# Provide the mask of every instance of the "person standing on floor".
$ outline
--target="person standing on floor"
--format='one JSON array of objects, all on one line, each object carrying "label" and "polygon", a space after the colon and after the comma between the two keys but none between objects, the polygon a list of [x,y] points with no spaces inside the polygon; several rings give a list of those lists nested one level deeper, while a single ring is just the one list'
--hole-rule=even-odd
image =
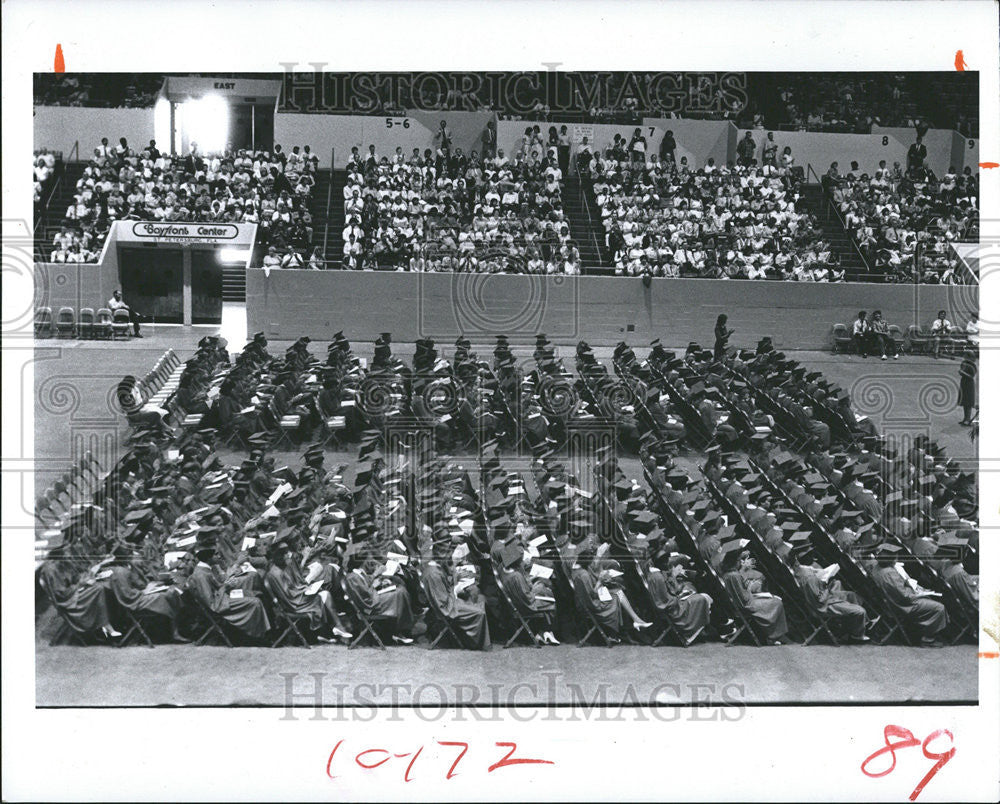
[{"label": "person standing on floor", "polygon": [[975,353],[970,352],[966,354],[960,366],[959,404],[963,410],[963,418],[960,424],[964,426],[970,426],[972,422],[973,411],[976,406],[976,388],[977,368],[975,358]]}]

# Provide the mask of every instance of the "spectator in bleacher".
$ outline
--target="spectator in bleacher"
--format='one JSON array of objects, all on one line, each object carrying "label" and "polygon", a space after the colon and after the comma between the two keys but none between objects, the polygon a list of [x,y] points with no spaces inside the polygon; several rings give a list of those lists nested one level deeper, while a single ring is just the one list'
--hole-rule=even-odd
[{"label": "spectator in bleacher", "polygon": [[141,316],[123,301],[121,290],[117,288],[113,293],[112,297],[108,302],[108,308],[113,312],[119,309],[126,310],[133,328],[133,333],[135,337],[139,338],[143,337],[140,331],[140,326]]},{"label": "spectator in bleacher", "polygon": [[737,165],[750,166],[755,162],[756,144],[750,131],[747,131],[743,139],[738,142],[737,149],[738,158]]},{"label": "spectator in bleacher", "polygon": [[762,147],[762,157],[761,164],[776,167],[778,166],[777,144],[774,140],[774,136],[773,132],[767,132],[765,140]]},{"label": "spectator in bleacher", "polygon": [[660,160],[671,165],[676,165],[675,150],[676,152],[676,142],[672,130],[667,130],[665,133],[660,145]]},{"label": "spectator in bleacher", "polygon": [[483,159],[488,159],[492,158],[496,155],[497,147],[497,135],[495,121],[489,120],[481,138],[482,143],[481,148]]},{"label": "spectator in bleacher", "polygon": [[927,156],[927,150],[923,142],[922,136],[918,135],[914,143],[909,146],[907,153],[907,169],[908,171],[924,167]]},{"label": "spectator in bleacher", "polygon": [[630,140],[627,149],[632,162],[645,162],[646,158],[647,141],[640,127],[636,127]]}]

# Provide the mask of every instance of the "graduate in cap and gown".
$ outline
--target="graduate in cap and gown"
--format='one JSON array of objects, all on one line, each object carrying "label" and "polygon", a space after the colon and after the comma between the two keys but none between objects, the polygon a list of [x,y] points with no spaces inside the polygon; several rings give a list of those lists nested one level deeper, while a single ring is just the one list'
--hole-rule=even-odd
[{"label": "graduate in cap and gown", "polygon": [[842,589],[839,585],[833,586],[824,570],[812,565],[813,552],[812,545],[808,543],[792,548],[788,559],[790,567],[806,602],[813,611],[840,633],[860,642],[870,641],[865,632],[880,618],[869,619],[868,614],[855,595]]},{"label": "graduate in cap and gown", "polygon": [[723,582],[731,597],[749,618],[753,620],[764,633],[771,645],[780,645],[786,638],[788,628],[782,599],[764,592],[752,592],[742,570],[752,570],[751,554],[734,541],[727,544],[728,549],[724,549],[723,570],[724,568]]},{"label": "graduate in cap and gown", "polygon": [[271,545],[269,552],[271,563],[265,576],[265,582],[281,607],[294,615],[308,616],[310,627],[321,641],[332,641],[328,634],[337,639],[348,640],[353,635],[343,627],[329,591],[321,588],[313,590],[315,583],[305,583],[292,560],[290,546],[280,539]]},{"label": "graduate in cap and gown", "polygon": [[690,645],[699,637],[710,622],[712,598],[707,594],[694,592],[684,583],[685,567],[690,565],[690,559],[682,554],[663,552],[657,554],[649,571],[647,578],[651,599],[659,612],[670,621],[686,645]]},{"label": "graduate in cap and gown", "polygon": [[[187,590],[196,597],[201,604],[218,615],[237,631],[253,641],[260,641],[271,628],[263,601],[248,590],[248,585],[239,581],[234,575],[223,582],[218,578],[210,563],[215,553],[210,549],[203,549],[190,558],[194,561],[186,586]],[[250,565],[247,557],[245,572],[257,573]]]},{"label": "graduate in cap and gown", "polygon": [[363,608],[366,616],[376,622],[389,624],[393,641],[402,644],[413,644],[412,631],[416,621],[409,592],[403,582],[396,583],[383,575],[381,567],[376,559],[354,552],[348,562],[348,572],[345,581],[355,599]]},{"label": "graduate in cap and gown", "polygon": [[54,603],[78,630],[85,632],[102,632],[106,637],[113,638],[122,636],[111,623],[109,612],[108,585],[88,576],[75,581],[63,548],[55,548],[49,552],[39,571],[39,581]]},{"label": "graduate in cap and gown", "polygon": [[862,565],[872,578],[888,604],[905,625],[919,633],[922,646],[942,646],[940,636],[948,625],[948,616],[944,605],[937,599],[935,594],[921,588],[914,579],[909,577],[901,563],[881,563],[899,556],[899,548],[889,544],[881,544],[862,560]]},{"label": "graduate in cap and gown", "polygon": [[433,558],[424,565],[422,573],[427,595],[432,599],[434,612],[446,618],[459,637],[464,647],[475,650],[488,650],[491,645],[484,599],[468,600],[459,596],[448,572],[450,559],[446,545],[435,544]]}]

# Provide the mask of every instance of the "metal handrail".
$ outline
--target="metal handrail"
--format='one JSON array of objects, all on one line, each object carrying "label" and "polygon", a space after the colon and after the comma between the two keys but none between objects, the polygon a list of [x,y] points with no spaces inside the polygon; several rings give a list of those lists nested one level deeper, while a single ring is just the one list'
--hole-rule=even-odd
[{"label": "metal handrail", "polygon": [[[584,187],[583,180],[579,171],[578,167],[574,166],[576,170],[580,193],[583,199],[585,208],[590,226],[590,236],[593,242],[598,259],[600,262],[602,255],[601,249],[594,233],[594,220],[588,197]],[[610,269],[614,266],[596,266]]]},{"label": "metal handrail", "polygon": [[324,228],[323,245],[323,252],[324,262],[326,262],[328,244],[332,193],[333,182],[335,166],[335,149],[331,147],[330,177],[329,177],[328,192],[326,206],[326,215]]},{"label": "metal handrail", "polygon": [[816,179],[816,183],[821,186],[823,200],[829,219],[831,211],[836,218],[841,228],[848,236],[850,242],[869,275],[873,273],[872,267],[859,248],[853,233],[847,229],[844,219],[828,195],[812,165],[808,162],[807,167],[807,175],[811,174]]}]

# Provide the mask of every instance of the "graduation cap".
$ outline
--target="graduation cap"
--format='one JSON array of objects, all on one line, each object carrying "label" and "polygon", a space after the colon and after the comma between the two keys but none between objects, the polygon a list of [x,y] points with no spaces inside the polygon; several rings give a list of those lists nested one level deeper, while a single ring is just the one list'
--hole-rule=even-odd
[{"label": "graduation cap", "polygon": [[317,444],[309,447],[304,454],[304,460],[308,463],[322,463],[324,456],[323,448]]},{"label": "graduation cap", "polygon": [[740,539],[732,539],[722,544],[721,548],[722,556],[722,565],[724,566],[733,563],[744,550],[745,546]]},{"label": "graduation cap", "polygon": [[630,514],[630,518],[634,526],[639,530],[645,533],[652,529],[657,522],[658,518],[656,514],[650,511],[641,509]]}]

